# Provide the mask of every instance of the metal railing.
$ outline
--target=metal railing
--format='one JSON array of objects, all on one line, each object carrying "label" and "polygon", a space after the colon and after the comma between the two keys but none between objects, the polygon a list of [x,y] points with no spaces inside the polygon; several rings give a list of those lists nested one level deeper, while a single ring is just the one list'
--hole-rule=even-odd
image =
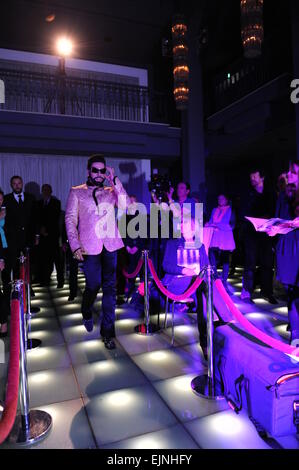
[{"label": "metal railing", "polygon": [[5,82],[5,103],[0,105],[0,109],[28,112],[59,114],[87,117],[145,122],[149,122],[149,92],[147,87],[88,78],[80,78],[59,73],[55,74],[41,73],[34,71],[16,70],[0,68],[0,78]]}]

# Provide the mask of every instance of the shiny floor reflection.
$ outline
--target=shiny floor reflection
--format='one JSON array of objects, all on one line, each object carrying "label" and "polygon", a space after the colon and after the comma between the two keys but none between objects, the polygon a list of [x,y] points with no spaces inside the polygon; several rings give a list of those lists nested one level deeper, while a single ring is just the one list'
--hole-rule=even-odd
[{"label": "shiny floor reflection", "polygon": [[[169,315],[167,328],[152,336],[137,335],[133,328],[144,321],[143,315],[137,312],[127,303],[116,308],[116,350],[107,351],[100,336],[99,321],[102,294],[98,295],[94,314],[95,326],[92,333],[87,333],[82,323],[81,308],[82,293],[72,302],[68,301],[69,292],[67,282],[63,289],[57,289],[55,275],[49,289],[36,287],[32,304],[41,308],[40,312],[32,319],[30,337],[42,339],[42,347],[29,352],[27,357],[31,407],[47,411],[53,417],[53,427],[47,438],[32,448],[83,449],[95,448],[112,449],[191,449],[195,448],[236,449],[260,449],[269,448],[259,436],[245,413],[237,415],[229,408],[225,400],[215,402],[199,397],[192,392],[190,384],[193,378],[206,372],[207,365],[198,342],[196,314],[175,313],[174,346],[171,346],[171,315]],[[246,305],[240,299],[242,271],[237,268],[237,274],[231,281],[231,289],[236,294],[232,297],[241,310],[253,324],[269,333],[288,340],[290,334],[286,331],[287,313],[285,303],[281,302],[275,306],[269,305],[255,293],[255,305]],[[6,355],[5,364],[0,364],[0,400],[4,395],[9,355],[9,338],[4,339]],[[299,449],[299,442],[295,435],[277,439],[284,448]],[[84,276],[79,274],[79,289],[84,289]],[[160,314],[160,326],[164,325],[164,313]],[[153,323],[158,324],[158,315],[151,317]]]}]

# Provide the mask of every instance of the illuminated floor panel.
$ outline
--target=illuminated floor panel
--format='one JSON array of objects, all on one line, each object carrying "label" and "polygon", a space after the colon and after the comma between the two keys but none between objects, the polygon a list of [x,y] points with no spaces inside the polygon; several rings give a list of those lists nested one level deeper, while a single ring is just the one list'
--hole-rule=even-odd
[{"label": "illuminated floor panel", "polygon": [[29,351],[27,355],[27,365],[28,373],[50,369],[63,368],[69,368],[71,364],[70,359],[65,346],[59,346],[57,347],[47,347],[39,348]]},{"label": "illuminated floor panel", "polygon": [[42,342],[41,347],[45,347],[51,346],[60,345],[64,343],[64,339],[62,334],[60,330],[49,331],[41,330],[36,330],[36,331],[29,333],[28,336],[31,339],[40,339]]},{"label": "illuminated floor panel", "polygon": [[119,337],[118,340],[129,355],[134,355],[158,350],[163,349],[168,349],[170,346],[170,340],[167,336],[160,333],[152,336],[146,336],[140,335],[136,333],[125,335]]},{"label": "illuminated floor panel", "polygon": [[237,415],[231,410],[227,410],[190,422],[185,425],[200,447],[206,449],[269,449],[268,445],[259,437],[253,425],[245,415],[246,414]]},{"label": "illuminated floor panel", "polygon": [[126,356],[125,352],[117,340],[116,341],[117,348],[114,350],[110,350],[106,349],[102,340],[97,339],[93,340],[87,341],[71,344],[68,347],[72,362],[75,365],[90,364],[94,362],[103,360],[116,359]]},{"label": "illuminated floor panel", "polygon": [[36,407],[40,405],[44,405],[80,398],[79,392],[72,369],[65,369],[45,370],[38,372],[30,373],[28,377],[30,392],[30,407]]},{"label": "illuminated floor panel", "polygon": [[[199,336],[198,329],[196,325],[185,324],[183,325],[179,325],[174,327],[174,337],[177,344],[181,345],[190,344],[196,342],[198,342],[199,338]],[[164,330],[163,331],[166,336],[171,337],[172,333],[172,328],[170,327]]]},{"label": "illuminated floor panel", "polygon": [[199,360],[195,360],[188,354],[184,351],[179,349],[173,350],[161,350],[135,356],[131,357],[141,370],[145,373],[149,380],[155,381],[186,374],[194,373],[192,374],[196,375],[205,368]]},{"label": "illuminated floor panel", "polygon": [[59,329],[59,324],[56,318],[54,317],[50,318],[40,317],[37,314],[35,317],[30,320],[30,329],[32,332],[41,330],[45,330],[50,331]]},{"label": "illuminated floor panel", "polygon": [[165,401],[169,407],[175,414],[180,421],[186,422],[224,410],[228,408],[226,400],[216,401],[207,400],[196,395],[191,388],[191,380],[198,375],[194,373],[188,375],[184,375],[162,381],[156,382],[153,384],[159,394]]},{"label": "illuminated floor panel", "polygon": [[121,358],[117,359],[105,360],[75,367],[75,372],[79,385],[81,391],[85,397],[90,397],[97,394],[128,387],[128,386],[133,387],[143,385],[147,383],[144,376],[129,358]]},{"label": "illuminated floor panel", "polygon": [[132,389],[124,389],[96,396],[86,402],[86,409],[99,446],[109,443],[120,441],[134,436],[159,430],[172,425],[177,424],[175,417],[168,409],[153,388],[149,386],[145,386]]},{"label": "illuminated floor panel", "polygon": [[101,446],[102,449],[176,449],[197,449],[198,447],[196,443],[180,424],[163,430],[145,434],[134,438],[128,439],[118,442]]},{"label": "illuminated floor panel", "polygon": [[78,399],[46,406],[41,406],[37,408],[46,411],[52,416],[53,422],[52,428],[48,437],[41,443],[33,447],[39,449],[92,449],[96,447],[86,415],[82,400]]}]

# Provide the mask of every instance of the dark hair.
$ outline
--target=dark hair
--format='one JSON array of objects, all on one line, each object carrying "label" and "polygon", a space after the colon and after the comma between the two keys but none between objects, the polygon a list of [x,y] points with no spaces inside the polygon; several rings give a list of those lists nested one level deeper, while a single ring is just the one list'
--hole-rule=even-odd
[{"label": "dark hair", "polygon": [[177,188],[179,184],[185,184],[186,188],[186,189],[190,191],[191,189],[190,183],[182,181],[179,181],[177,185]]},{"label": "dark hair", "polygon": [[227,201],[228,201],[229,203],[230,199],[226,193],[224,192],[220,192],[217,197],[218,199],[220,196],[224,196]]},{"label": "dark hair", "polygon": [[88,160],[87,169],[90,170],[92,166],[92,164],[97,162],[102,163],[106,166],[106,161],[103,155],[101,154],[93,154]]},{"label": "dark hair", "polygon": [[259,173],[259,174],[261,178],[265,177],[265,172],[263,168],[253,167],[252,167],[249,172],[249,175],[257,173]]},{"label": "dark hair", "polygon": [[0,188],[0,196],[1,194],[4,198],[4,193]]},{"label": "dark hair", "polygon": [[46,183],[42,185],[42,191],[43,189],[43,188],[48,187],[50,190],[52,194],[52,188],[50,184]]},{"label": "dark hair", "polygon": [[23,181],[22,177],[18,176],[19,175],[15,175],[13,176],[12,176],[10,180],[10,183],[11,185],[14,179],[20,179],[23,183]]},{"label": "dark hair", "polygon": [[289,167],[294,166],[295,165],[299,167],[299,160],[291,160],[289,163]]}]

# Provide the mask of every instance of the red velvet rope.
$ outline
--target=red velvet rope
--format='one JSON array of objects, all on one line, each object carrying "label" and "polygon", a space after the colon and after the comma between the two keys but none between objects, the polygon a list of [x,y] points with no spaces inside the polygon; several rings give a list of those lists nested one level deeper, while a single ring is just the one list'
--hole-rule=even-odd
[{"label": "red velvet rope", "polygon": [[4,409],[0,423],[0,444],[2,444],[10,433],[14,423],[17,411],[19,386],[19,361],[20,347],[19,324],[19,308],[20,304],[18,300],[13,299],[11,303],[11,319],[10,326],[11,324],[10,341],[10,353],[8,377],[6,396]]},{"label": "red velvet rope", "polygon": [[197,278],[193,284],[183,294],[177,295],[167,290],[159,279],[155,270],[152,260],[148,259],[148,265],[155,282],[160,291],[167,297],[174,301],[183,301],[190,297],[198,288],[202,282],[202,279],[198,277]]},{"label": "red velvet rope", "polygon": [[26,281],[26,275],[25,264],[21,263],[23,264],[20,264],[20,278],[23,282],[23,301],[24,311],[26,314],[27,310],[27,306],[26,291],[26,284],[25,279]]},{"label": "red velvet rope", "polygon": [[143,258],[141,257],[138,262],[137,266],[134,272],[130,274],[125,271],[127,270],[123,269],[123,272],[122,270],[124,276],[129,279],[132,279],[136,277],[140,271],[143,264]]},{"label": "red velvet rope", "polygon": [[234,304],[230,297],[227,293],[220,279],[215,281],[215,285],[223,299],[228,308],[237,321],[253,336],[255,337],[265,344],[286,354],[293,356],[299,357],[299,348],[294,347],[280,341],[268,335],[261,331],[249,322],[238,309]]}]

